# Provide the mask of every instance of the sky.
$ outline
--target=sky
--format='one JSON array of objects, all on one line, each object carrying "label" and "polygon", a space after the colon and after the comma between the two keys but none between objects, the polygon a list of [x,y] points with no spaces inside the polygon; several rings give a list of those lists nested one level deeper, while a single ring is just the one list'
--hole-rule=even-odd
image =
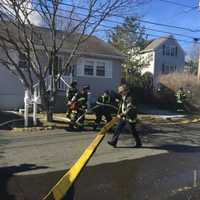
[{"label": "sky", "polygon": [[[151,0],[151,2],[139,7],[136,11],[139,16],[141,16],[141,19],[157,23],[170,25],[171,26],[183,27],[191,30],[183,30],[176,28],[167,27],[150,24],[146,23],[142,23],[146,28],[151,29],[156,29],[154,30],[146,30],[147,34],[162,36],[168,35],[167,33],[163,33],[158,31],[164,31],[168,32],[173,33],[175,37],[187,53],[192,46],[193,38],[200,38],[200,9],[198,10],[198,0]],[[181,34],[185,36],[175,35],[176,34]],[[156,38],[150,35],[149,38]],[[200,44],[200,39],[199,42]]]}]

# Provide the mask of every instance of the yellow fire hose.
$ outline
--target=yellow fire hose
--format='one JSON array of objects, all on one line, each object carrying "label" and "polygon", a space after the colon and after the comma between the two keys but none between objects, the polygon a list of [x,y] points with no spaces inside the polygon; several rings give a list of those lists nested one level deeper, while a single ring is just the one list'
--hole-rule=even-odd
[{"label": "yellow fire hose", "polygon": [[77,178],[80,173],[89,160],[96,149],[103,139],[107,132],[119,119],[120,118],[115,117],[100,130],[95,138],[91,143],[85,150],[81,156],[77,161],[71,168],[57,183],[49,192],[43,199],[44,200],[61,200],[65,195],[72,185]]}]

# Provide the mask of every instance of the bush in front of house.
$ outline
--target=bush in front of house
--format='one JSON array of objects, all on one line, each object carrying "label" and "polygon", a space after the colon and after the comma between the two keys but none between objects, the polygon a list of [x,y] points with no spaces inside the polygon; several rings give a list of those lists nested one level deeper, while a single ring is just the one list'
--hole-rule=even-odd
[{"label": "bush in front of house", "polygon": [[192,74],[188,73],[171,73],[173,74],[169,74],[160,76],[160,85],[158,91],[156,92],[156,96],[160,104],[168,106],[171,108],[175,108],[176,106],[176,99],[175,95],[178,89],[182,87],[187,96],[186,101],[186,106],[188,111],[195,111],[200,110],[200,81],[198,81],[196,76]]},{"label": "bush in front of house", "polygon": [[138,104],[150,104],[154,102],[153,89],[153,78],[152,74],[147,72],[148,73],[146,73],[142,75],[138,73],[138,74],[132,77],[131,78],[128,82],[128,84],[130,88],[132,94],[136,100]]}]

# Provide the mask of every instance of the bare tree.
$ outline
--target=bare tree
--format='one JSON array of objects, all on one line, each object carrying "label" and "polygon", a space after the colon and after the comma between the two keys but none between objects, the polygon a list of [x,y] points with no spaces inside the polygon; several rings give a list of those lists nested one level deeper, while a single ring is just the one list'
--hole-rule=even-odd
[{"label": "bare tree", "polygon": [[[57,90],[56,85],[61,75],[65,73],[78,52],[80,45],[84,43],[101,25],[107,19],[114,16],[123,10],[127,10],[131,5],[135,6],[144,2],[140,0],[131,1],[127,0],[89,0],[75,1],[71,0],[67,1],[61,0],[2,0],[0,3],[0,22],[1,26],[0,33],[0,47],[3,54],[0,58],[0,62],[5,66],[21,80],[25,88],[30,89],[33,93],[33,87],[35,82],[38,82],[40,86],[42,100],[42,104],[47,113],[47,120],[52,122],[53,114],[53,110],[51,104],[55,96]],[[66,41],[73,41],[73,45],[70,43],[68,50],[70,49],[66,55],[64,61],[64,70],[57,72],[57,57],[66,47]],[[45,81],[49,76],[51,80],[51,86],[49,91],[45,82]],[[23,66],[19,64],[19,56],[24,61]],[[37,27],[34,19],[39,19],[40,23]],[[45,63],[41,58],[41,55],[45,59]]]}]

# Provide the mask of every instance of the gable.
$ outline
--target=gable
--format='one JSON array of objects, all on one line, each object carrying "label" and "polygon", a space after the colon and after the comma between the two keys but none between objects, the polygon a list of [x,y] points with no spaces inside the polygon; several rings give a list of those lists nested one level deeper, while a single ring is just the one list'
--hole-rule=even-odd
[{"label": "gable", "polygon": [[185,54],[185,53],[183,49],[177,41],[172,35],[168,36],[165,36],[152,40],[147,46],[141,53],[144,53],[150,51],[154,51],[164,44],[170,44],[176,46]]}]

